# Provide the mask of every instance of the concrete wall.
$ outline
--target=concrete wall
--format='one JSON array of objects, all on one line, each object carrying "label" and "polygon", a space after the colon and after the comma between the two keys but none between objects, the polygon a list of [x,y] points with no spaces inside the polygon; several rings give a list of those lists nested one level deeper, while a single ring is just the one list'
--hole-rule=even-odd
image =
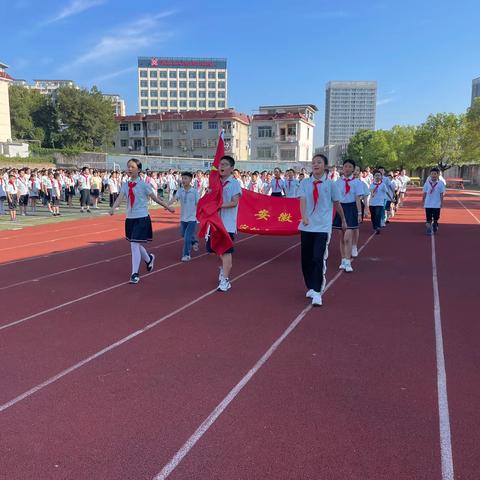
[{"label": "concrete wall", "polygon": [[0,79],[0,142],[5,142],[12,139],[10,119],[9,98],[9,82],[3,79]]}]

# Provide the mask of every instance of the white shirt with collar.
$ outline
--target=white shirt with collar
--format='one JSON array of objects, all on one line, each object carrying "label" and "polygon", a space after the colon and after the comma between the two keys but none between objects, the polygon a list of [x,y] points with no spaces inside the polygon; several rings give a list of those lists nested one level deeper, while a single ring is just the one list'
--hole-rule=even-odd
[{"label": "white shirt with collar", "polygon": [[180,222],[190,222],[197,221],[196,214],[197,206],[200,196],[196,188],[192,186],[186,191],[183,186],[176,192],[175,199],[180,202]]},{"label": "white shirt with collar", "polygon": [[[237,225],[238,203],[236,207],[228,208],[220,208],[220,216],[227,232],[232,233],[237,233]],[[238,181],[231,175],[223,184],[223,203],[229,203],[232,201],[233,197],[237,195],[242,196],[242,190],[240,185]]]},{"label": "white shirt with collar", "polygon": [[426,193],[424,204],[424,208],[441,208],[442,199],[441,195],[444,193],[446,188],[444,183],[440,179],[435,182],[430,178],[428,178],[423,187],[423,192]]},{"label": "white shirt with collar", "polygon": [[350,188],[347,194],[347,183],[346,178],[342,176],[339,180],[335,183],[338,189],[340,196],[340,202],[345,204],[350,203],[355,203],[358,196],[363,196],[364,190],[360,180],[356,179],[352,174],[348,179],[348,183]]}]

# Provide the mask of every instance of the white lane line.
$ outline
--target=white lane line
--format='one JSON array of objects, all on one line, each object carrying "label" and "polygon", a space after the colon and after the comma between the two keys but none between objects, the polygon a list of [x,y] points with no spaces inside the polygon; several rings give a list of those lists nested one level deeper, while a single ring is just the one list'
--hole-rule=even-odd
[{"label": "white lane line", "polygon": [[[0,406],[0,413],[4,411],[41,390],[99,357],[112,350],[155,327],[168,319],[185,310],[211,295],[217,292],[217,287],[205,293],[179,308],[169,313],[155,321],[110,345],[48,379]],[[297,243],[292,246],[288,247],[278,254],[246,271],[232,279],[231,282],[234,282],[268,264],[280,257],[289,251],[297,247],[300,243]]]},{"label": "white lane line", "polygon": [[[40,235],[49,234],[49,235],[54,232],[64,231],[78,229],[95,226],[101,225],[105,226],[105,223],[96,223],[92,224],[84,225],[86,224],[77,225],[72,227],[64,228],[53,230],[46,228],[45,231],[36,231],[38,230],[32,231],[27,231],[26,236]],[[18,239],[18,237],[0,237],[0,240],[4,240],[13,239],[13,238]],[[29,225],[23,223],[23,217],[21,226],[37,226],[34,224],[27,224]],[[46,225],[53,225],[51,224],[38,224],[39,226]],[[17,229],[20,230],[21,228]],[[21,232],[24,233],[26,232]]]},{"label": "white lane line", "polygon": [[[173,471],[218,418],[246,385],[258,371],[269,359],[282,343],[306,316],[313,307],[309,305],[300,312],[299,314],[276,341],[272,345],[249,371],[216,407],[171,459],[154,478],[154,480],[165,480]],[[327,285],[324,291],[325,292],[333,285],[344,272],[342,270],[337,273]],[[359,250],[359,254],[375,235],[373,233]]]},{"label": "white lane line", "polygon": [[[128,282],[122,282],[105,288],[77,298],[55,306],[30,315],[9,323],[0,326],[0,331],[7,329],[46,314],[81,301],[85,300],[128,284]],[[180,265],[184,264],[184,262],[179,261],[161,268],[153,271],[153,272],[142,275],[142,278],[148,277]],[[256,236],[250,236],[236,242],[236,244],[243,242],[255,237]],[[205,256],[209,253],[204,253],[193,258],[192,261]]]},{"label": "white lane line", "polygon": [[456,197],[455,198],[468,213],[480,224],[480,219],[463,204],[463,202]]},{"label": "white lane line", "polygon": [[[37,282],[41,280],[74,271],[89,267],[103,263],[108,263],[114,260],[128,256],[130,256],[130,252],[126,254],[123,254],[87,264],[85,264],[49,274],[34,278],[18,282],[4,286],[0,287],[0,291],[4,290],[28,283],[33,282]],[[173,241],[165,243],[149,248],[149,250],[157,249],[161,247],[171,245],[184,240],[182,239],[178,239]]]},{"label": "white lane line", "polygon": [[440,440],[441,456],[442,480],[454,480],[454,473],[452,449],[449,412],[447,390],[447,383],[444,352],[440,303],[436,257],[436,251],[435,236],[431,236],[432,260],[432,276],[434,303],[434,312],[436,351],[437,375],[437,386],[439,417]]}]

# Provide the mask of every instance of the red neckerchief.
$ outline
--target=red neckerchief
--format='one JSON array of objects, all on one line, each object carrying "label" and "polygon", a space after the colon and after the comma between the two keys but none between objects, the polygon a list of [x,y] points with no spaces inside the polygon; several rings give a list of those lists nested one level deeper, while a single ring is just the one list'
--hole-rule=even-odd
[{"label": "red neckerchief", "polygon": [[330,178],[332,181],[335,175],[335,172],[332,172],[330,176]]},{"label": "red neckerchief", "polygon": [[275,179],[276,181],[276,189],[280,189],[279,184],[279,180],[281,180],[277,178]]},{"label": "red neckerchief", "polygon": [[137,182],[129,181],[128,184],[128,190],[129,188],[128,195],[129,199],[131,208],[133,208],[135,200],[134,187],[135,187]]},{"label": "red neckerchief", "polygon": [[313,211],[315,211],[317,204],[319,196],[318,187],[319,184],[323,183],[322,180],[314,180],[313,183],[313,198],[314,206]]},{"label": "red neckerchief", "polygon": [[344,177],[343,179],[345,183],[345,195],[346,195],[350,192],[351,188],[349,183],[355,178],[351,177],[353,178],[346,178]]},{"label": "red neckerchief", "polygon": [[197,190],[200,191],[202,187],[201,183],[201,179],[198,179],[197,177]]},{"label": "red neckerchief", "polygon": [[372,193],[372,197],[374,197],[376,195],[377,191],[380,186],[381,184],[382,186],[382,182],[378,182],[380,183],[374,183],[375,187]]},{"label": "red neckerchief", "polygon": [[434,191],[439,182],[439,181],[434,182],[436,183],[432,183],[430,180],[429,182],[431,189],[429,193],[430,194],[432,194]]}]

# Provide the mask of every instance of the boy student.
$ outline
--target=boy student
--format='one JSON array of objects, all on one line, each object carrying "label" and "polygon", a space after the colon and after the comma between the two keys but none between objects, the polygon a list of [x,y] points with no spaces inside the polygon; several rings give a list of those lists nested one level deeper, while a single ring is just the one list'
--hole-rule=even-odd
[{"label": "boy student", "polygon": [[329,162],[323,154],[316,154],[312,160],[312,176],[304,179],[300,184],[298,192],[302,217],[299,228],[301,235],[301,260],[303,276],[307,289],[306,298],[312,298],[312,306],[322,306],[321,296],[325,287],[326,261],[328,255],[328,246],[331,236],[333,207],[335,207],[341,221],[342,230],[346,230],[347,226],[343,210],[340,201],[340,194],[334,183],[325,172],[325,167]]},{"label": "boy student", "polygon": [[139,176],[142,166],[139,160],[132,158],[127,163],[128,172],[130,177],[128,182],[123,184],[118,197],[110,210],[110,215],[113,215],[116,208],[118,208],[124,198],[127,198],[127,213],[125,223],[125,229],[126,239],[130,242],[132,258],[132,272],[129,283],[136,284],[140,281],[139,272],[141,259],[143,258],[148,272],[153,270],[155,257],[153,254],[149,254],[141,243],[145,243],[152,240],[152,225],[150,217],[148,213],[148,201],[150,198],[169,211],[173,213],[174,209],[161,200],[157,198],[156,194]]},{"label": "boy student", "polygon": [[18,189],[16,183],[16,177],[13,173],[9,173],[9,180],[5,188],[10,216],[11,221],[16,221],[16,210],[18,202]]},{"label": "boy student", "polygon": [[285,196],[288,198],[296,198],[297,196],[298,189],[299,185],[299,183],[295,178],[295,171],[292,169],[290,169],[286,171],[286,177],[288,177],[284,180],[285,188]]},{"label": "boy student", "polygon": [[27,215],[27,209],[29,197],[28,182],[28,177],[26,177],[26,173],[23,169],[19,171],[19,175],[16,181],[16,185],[18,190],[19,197],[18,202],[20,208],[20,212],[22,216]]},{"label": "boy student", "polygon": [[51,179],[52,187],[51,195],[50,196],[51,212],[53,216],[60,216],[59,208],[60,206],[61,187],[60,184],[60,173],[56,172],[56,173],[52,175]]},{"label": "boy student", "polygon": [[89,168],[85,166],[82,168],[81,173],[77,179],[78,187],[80,194],[80,212],[83,213],[85,208],[88,213],[91,213],[90,206],[90,200],[91,178]]},{"label": "boy student", "polygon": [[248,185],[248,190],[252,191],[256,193],[262,193],[262,189],[263,185],[259,177],[259,173],[260,172],[256,171],[252,173],[252,175],[251,180]]},{"label": "boy student", "polygon": [[354,161],[348,159],[343,162],[343,176],[335,183],[340,193],[340,200],[347,225],[347,229],[345,231],[338,210],[332,224],[334,229],[342,229],[340,241],[340,248],[342,259],[339,269],[342,269],[349,273],[354,271],[351,264],[352,252],[353,230],[358,229],[361,221],[361,199],[364,193],[363,187],[361,181],[354,178],[353,173],[356,165]]},{"label": "boy student", "polygon": [[440,216],[440,211],[442,207],[445,188],[445,184],[440,179],[440,169],[434,166],[430,171],[430,175],[424,185],[422,201],[424,205],[426,216],[426,231],[427,235],[432,235],[432,233],[437,233],[438,229],[438,223]]},{"label": "boy student", "polygon": [[382,173],[378,170],[374,171],[373,181],[369,187],[370,191],[370,195],[369,206],[371,217],[372,226],[376,234],[380,234],[381,230],[381,221],[387,193],[387,187],[383,180]]},{"label": "boy student", "polygon": [[197,223],[196,214],[197,205],[200,198],[200,194],[198,190],[192,186],[193,175],[189,172],[183,172],[181,175],[181,187],[177,192],[173,200],[169,204],[179,201],[180,203],[180,217],[181,235],[184,239],[184,243],[181,261],[186,262],[191,260],[190,252],[193,247],[193,251],[198,251],[198,241],[195,235],[195,231]]},{"label": "boy student", "polygon": [[[242,190],[239,183],[232,175],[236,161],[231,156],[225,155],[220,159],[219,170],[219,174],[223,189],[223,203],[219,213],[224,226],[233,242],[237,231],[237,218],[239,201],[242,194]],[[232,253],[234,253],[233,247],[219,257],[221,263],[219,277],[219,282],[218,291],[226,292],[231,288],[231,284],[229,280],[232,267]],[[207,241],[206,248],[209,253],[214,253],[211,247],[209,237]]]}]

